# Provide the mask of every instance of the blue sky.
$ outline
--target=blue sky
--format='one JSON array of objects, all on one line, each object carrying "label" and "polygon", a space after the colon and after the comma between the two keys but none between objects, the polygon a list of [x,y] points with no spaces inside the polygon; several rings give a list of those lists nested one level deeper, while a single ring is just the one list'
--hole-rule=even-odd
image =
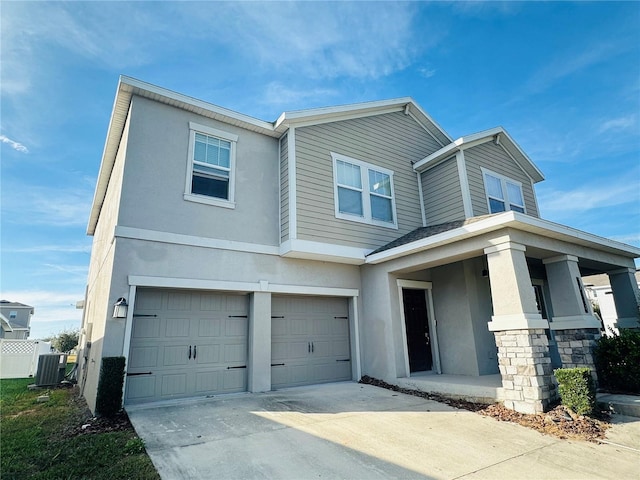
[{"label": "blue sky", "polygon": [[282,111],[411,96],[454,138],[502,125],[544,173],[547,179],[536,187],[543,218],[640,247],[640,3],[394,3],[51,2],[1,2],[1,120],[0,137],[1,159],[1,298],[35,306],[31,338],[40,338],[80,325],[81,312],[73,307],[84,295],[92,239],[85,231],[119,74],[123,74],[268,121],[274,121]]}]

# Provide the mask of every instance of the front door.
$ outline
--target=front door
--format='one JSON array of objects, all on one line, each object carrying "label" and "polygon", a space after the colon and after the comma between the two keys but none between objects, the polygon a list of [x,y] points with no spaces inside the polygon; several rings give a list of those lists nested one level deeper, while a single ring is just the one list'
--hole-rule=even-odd
[{"label": "front door", "polygon": [[431,339],[429,329],[428,314],[426,298],[426,291],[417,289],[404,289],[403,290],[403,300],[410,373],[432,370],[432,356]]}]

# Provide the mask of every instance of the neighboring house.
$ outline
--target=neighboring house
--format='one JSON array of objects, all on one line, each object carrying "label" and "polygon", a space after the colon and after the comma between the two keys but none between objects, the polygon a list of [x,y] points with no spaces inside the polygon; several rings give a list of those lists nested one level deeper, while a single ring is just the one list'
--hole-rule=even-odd
[{"label": "neighboring house", "polygon": [[[590,300],[598,306],[600,311],[600,316],[602,320],[604,329],[606,333],[611,334],[611,332],[620,333],[616,327],[616,323],[618,316],[612,288],[609,279],[607,275],[600,274],[583,278],[585,289]],[[635,277],[639,288],[640,286],[640,270],[636,270]]]},{"label": "neighboring house", "polygon": [[11,339],[27,339],[30,332],[30,325],[31,317],[34,313],[34,308],[30,306],[21,303],[4,300],[0,300],[0,338]]},{"label": "neighboring house", "polygon": [[266,122],[124,76],[118,86],[87,231],[94,237],[80,344],[80,385],[93,411],[102,357],[126,356],[125,405],[169,399],[245,391],[258,392],[285,387],[359,378],[365,374],[392,382],[411,376],[442,373],[473,377],[501,373],[507,407],[522,411],[541,411],[555,395],[551,364],[593,366],[589,349],[600,333],[580,279],[585,274],[608,273],[619,308],[618,326],[635,326],[638,314],[634,262],[640,249],[540,219],[534,186],[544,175],[501,126],[454,140],[410,98],[282,113],[275,122]]}]

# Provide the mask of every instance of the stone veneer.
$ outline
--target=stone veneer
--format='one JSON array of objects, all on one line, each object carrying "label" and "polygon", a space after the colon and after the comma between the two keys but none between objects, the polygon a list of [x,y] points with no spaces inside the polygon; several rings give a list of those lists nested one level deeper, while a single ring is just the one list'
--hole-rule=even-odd
[{"label": "stone veneer", "polygon": [[532,329],[530,330],[517,330],[495,331],[496,344],[498,348],[498,359],[504,393],[504,403],[505,407],[524,413],[542,413],[550,403],[557,398],[557,388],[554,380],[549,349],[549,343],[544,329]]},{"label": "stone veneer", "polygon": [[568,368],[587,367],[591,369],[595,381],[595,367],[593,355],[593,350],[600,335],[599,329],[568,329],[566,330],[555,330],[554,333],[563,368]]}]

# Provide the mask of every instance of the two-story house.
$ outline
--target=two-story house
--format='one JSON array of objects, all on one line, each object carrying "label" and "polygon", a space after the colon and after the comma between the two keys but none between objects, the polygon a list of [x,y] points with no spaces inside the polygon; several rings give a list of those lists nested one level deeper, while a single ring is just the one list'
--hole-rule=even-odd
[{"label": "two-story house", "polygon": [[637,287],[632,274],[640,249],[540,219],[534,186],[544,176],[504,129],[499,127],[453,140],[411,97],[283,113],[276,121],[267,122],[124,76],[118,84],[87,232],[94,237],[83,320],[80,381],[90,407],[94,408],[102,357],[126,356],[125,405],[243,391],[254,392],[324,382],[357,380],[365,374],[391,382],[429,373],[475,377],[501,374],[505,405],[521,411],[541,411],[553,396],[552,361],[559,365],[593,365],[589,349],[599,332],[580,278],[587,273],[608,273],[622,327],[637,325]]},{"label": "two-story house", "polygon": [[30,333],[30,324],[31,318],[34,313],[34,308],[30,306],[17,302],[13,302],[5,300],[0,300],[0,338],[11,339],[27,339]]}]

